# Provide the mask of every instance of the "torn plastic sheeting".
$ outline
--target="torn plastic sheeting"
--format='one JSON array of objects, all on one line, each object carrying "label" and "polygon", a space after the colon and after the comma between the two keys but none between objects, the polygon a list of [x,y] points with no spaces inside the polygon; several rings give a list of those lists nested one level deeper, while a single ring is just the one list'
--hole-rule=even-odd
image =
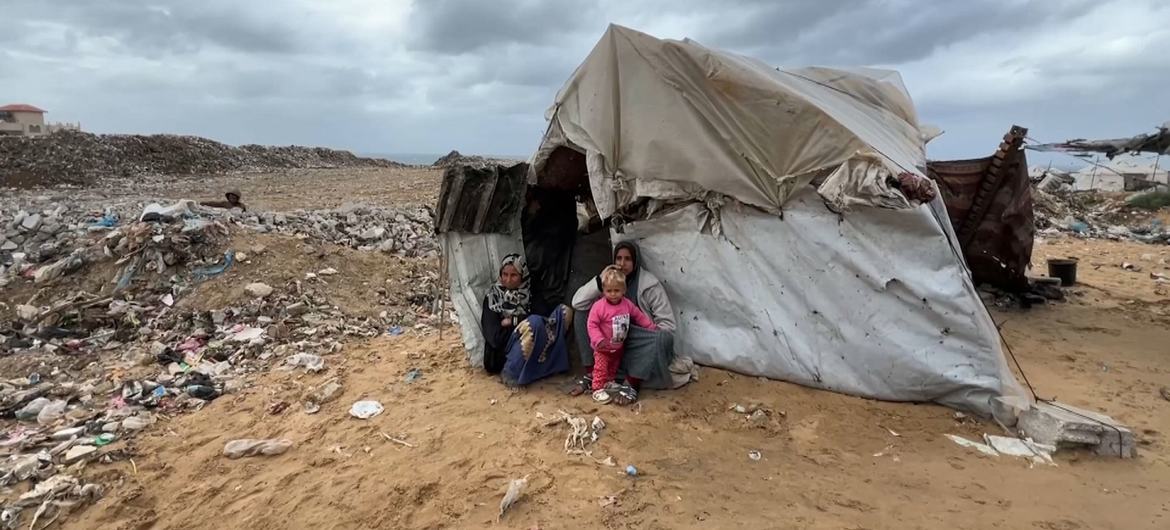
[{"label": "torn plastic sheeting", "polygon": [[193,270],[193,274],[197,280],[205,280],[220,275],[229,269],[234,262],[235,256],[234,250],[227,250],[224,255],[224,259],[223,263]]},{"label": "torn plastic sheeting", "polygon": [[164,206],[158,203],[151,203],[144,208],[139,220],[144,220],[150,214],[155,214],[162,217],[167,217],[176,218],[195,215],[194,206],[194,201],[184,199],[168,206]]},{"label": "torn plastic sheeting", "polygon": [[842,219],[830,211],[810,187],[789,202],[783,219],[736,203],[721,208],[722,238],[700,232],[708,213],[702,205],[692,205],[653,219],[627,224],[625,234],[613,234],[614,240],[632,239],[641,247],[643,266],[662,280],[681,325],[674,339],[677,353],[693,357],[698,363],[845,393],[895,401],[931,401],[988,415],[991,397],[1025,394],[1011,373],[998,343],[998,335],[943,227],[928,207],[907,210],[861,209]]},{"label": "torn plastic sheeting", "polygon": [[[810,67],[783,71],[757,60],[705,47],[691,40],[665,40],[613,24],[560,90],[547,116],[551,125],[533,159],[533,183],[537,183],[546,161],[559,144],[584,152],[593,195],[602,218],[638,199],[638,187],[628,183],[684,183],[734,198],[775,213],[818,171],[836,167],[860,150],[876,151],[901,171],[915,172],[926,163],[914,107],[897,72],[865,68],[837,69]],[[630,101],[655,104],[621,104]]]},{"label": "torn plastic sheeting", "polygon": [[1037,443],[1029,439],[1023,439],[984,434],[984,441],[1000,454],[1011,456],[1028,458],[1035,463],[1041,463],[1054,466],[1056,465],[1051,456],[1056,450],[1055,446]]}]

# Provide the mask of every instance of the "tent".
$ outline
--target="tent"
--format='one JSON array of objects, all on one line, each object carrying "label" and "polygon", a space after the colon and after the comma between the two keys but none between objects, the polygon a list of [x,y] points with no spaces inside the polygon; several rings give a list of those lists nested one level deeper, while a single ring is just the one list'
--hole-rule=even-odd
[{"label": "tent", "polygon": [[[548,294],[566,298],[607,261],[610,245],[624,239],[638,242],[644,265],[662,280],[680,321],[675,350],[701,364],[887,401],[932,401],[985,414],[991,412],[993,397],[1025,395],[1006,363],[995,326],[976,293],[943,204],[926,175],[924,127],[920,130],[912,102],[897,73],[885,70],[812,68],[781,70],[752,59],[711,49],[689,40],[662,40],[621,26],[612,26],[564,85],[547,114],[549,128],[527,166],[449,169],[439,203],[439,230],[455,305],[471,362],[480,363],[482,340],[478,328],[480,301],[502,256],[517,250],[543,263],[564,250],[549,250],[542,211],[536,189],[546,197],[572,197],[609,229],[592,231],[583,223],[553,275],[565,288]],[[500,196],[498,189],[511,189],[520,170],[526,170],[526,191]]]}]

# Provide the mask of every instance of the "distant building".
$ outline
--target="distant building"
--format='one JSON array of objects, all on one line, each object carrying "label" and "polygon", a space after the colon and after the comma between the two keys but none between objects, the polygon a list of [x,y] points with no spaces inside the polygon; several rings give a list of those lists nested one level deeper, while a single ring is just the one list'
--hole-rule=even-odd
[{"label": "distant building", "polygon": [[65,123],[46,123],[43,116],[47,111],[31,105],[23,104],[8,104],[0,107],[0,136],[6,135],[13,136],[40,136],[59,130],[80,130],[79,124]]}]

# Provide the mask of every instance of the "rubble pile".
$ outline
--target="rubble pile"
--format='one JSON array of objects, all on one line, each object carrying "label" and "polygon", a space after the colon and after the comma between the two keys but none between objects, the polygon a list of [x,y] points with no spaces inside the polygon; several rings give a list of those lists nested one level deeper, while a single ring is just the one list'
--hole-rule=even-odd
[{"label": "rubble pile", "polygon": [[348,151],[296,146],[270,146],[248,145],[234,147],[200,137],[169,135],[99,135],[76,131],[61,131],[44,137],[13,137],[0,139],[0,184],[10,178],[41,185],[90,183],[100,177],[127,177],[131,176],[209,174],[239,171],[257,171],[288,168],[329,168],[366,166],[389,167],[402,165],[394,161],[358,157]]},{"label": "rubble pile", "polygon": [[258,231],[306,235],[314,239],[361,250],[374,250],[409,257],[436,257],[439,253],[438,241],[434,233],[433,211],[428,207],[391,208],[373,207],[355,204],[347,204],[333,210],[308,211],[300,210],[290,213],[265,213],[244,218],[245,224]]},{"label": "rubble pile", "polygon": [[[306,271],[303,276],[277,283],[254,282],[245,286],[246,301],[227,307],[199,311],[178,303],[200,283],[230,271],[249,255],[268,253],[264,248],[232,249],[231,235],[243,231],[285,233],[306,240],[423,259],[437,255],[432,216],[428,208],[375,208],[350,204],[334,210],[279,213],[227,211],[183,201],[173,204],[89,204],[44,196],[22,203],[0,201],[0,231],[5,243],[0,253],[0,291],[19,282],[39,287],[34,295],[14,302],[14,318],[0,324],[0,507],[0,528],[40,526],[100,497],[103,485],[85,482],[84,466],[134,458],[133,437],[168,416],[200,409],[208,402],[248,387],[249,374],[274,369],[324,372],[347,340],[406,332],[430,333],[439,322],[438,273],[421,267],[396,280],[402,284],[373,287],[374,295],[395,306],[374,317],[348,315],[330,300],[328,287],[339,272],[330,268]],[[303,413],[312,414],[340,394],[341,381],[331,380],[305,391]],[[66,280],[98,279],[96,292],[61,287]]]},{"label": "rubble pile", "polygon": [[1063,233],[1086,238],[1137,241],[1154,244],[1170,244],[1170,228],[1149,213],[1131,208],[1124,199],[1093,191],[1065,191],[1049,192],[1034,188],[1033,193],[1035,222],[1040,235],[1051,236]]},{"label": "rubble pile", "polygon": [[495,165],[499,165],[510,167],[522,161],[514,160],[491,158],[475,155],[463,155],[458,150],[453,150],[447,154],[441,157],[432,163],[432,167],[441,168],[460,166],[464,165],[479,168]]}]

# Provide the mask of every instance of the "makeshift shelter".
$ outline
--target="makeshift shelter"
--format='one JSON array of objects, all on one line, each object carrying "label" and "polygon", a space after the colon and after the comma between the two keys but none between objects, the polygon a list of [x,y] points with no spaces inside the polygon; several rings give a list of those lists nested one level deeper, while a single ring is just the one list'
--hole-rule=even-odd
[{"label": "makeshift shelter", "polygon": [[[565,297],[609,260],[610,244],[629,238],[640,245],[643,265],[663,281],[680,323],[675,342],[677,352],[699,363],[836,391],[888,400],[932,401],[988,414],[995,396],[1024,396],[1000,349],[997,332],[973,286],[942,203],[925,173],[924,139],[911,101],[896,72],[867,69],[804,68],[782,71],[755,60],[705,47],[692,41],[661,40],[620,26],[612,26],[560,91],[548,113],[549,127],[528,168],[528,195],[516,194],[509,204],[533,203],[532,189],[579,200],[611,229],[581,235],[573,240]],[[473,219],[498,212],[509,217],[505,230],[487,230],[483,223],[445,223],[439,227],[454,300],[471,361],[479,364],[482,345],[478,327],[480,302],[502,256],[512,251],[545,252],[546,246],[530,242],[522,222],[537,206],[493,210],[501,185],[467,198],[453,189],[486,189],[457,183],[495,179],[509,182],[517,168],[454,168],[447,172],[438,215]]]},{"label": "makeshift shelter", "polygon": [[976,282],[987,283],[1008,291],[1019,292],[1029,288],[1026,272],[1031,260],[1035,230],[1033,215],[1032,184],[1029,177],[1026,156],[1022,146],[1027,133],[1025,128],[1012,126],[993,156],[977,159],[928,162],[928,175],[938,183],[951,223],[955,230],[967,264]]}]

